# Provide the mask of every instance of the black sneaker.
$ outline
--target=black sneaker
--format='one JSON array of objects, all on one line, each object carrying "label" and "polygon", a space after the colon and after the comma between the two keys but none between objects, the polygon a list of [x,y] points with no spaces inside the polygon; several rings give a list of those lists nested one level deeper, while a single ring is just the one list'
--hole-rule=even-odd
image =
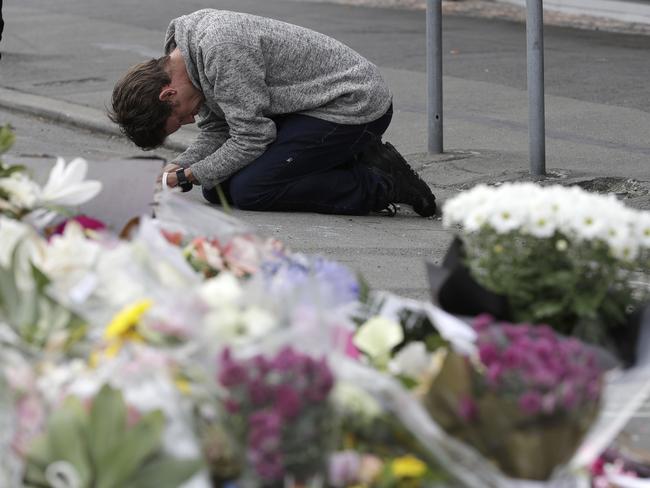
[{"label": "black sneaker", "polygon": [[391,186],[390,197],[392,203],[401,203],[412,206],[415,212],[424,217],[429,217],[435,215],[437,206],[434,195],[429,187],[396,149],[392,144],[377,140],[370,143],[366,150],[359,157],[359,161],[369,166],[390,182]]}]

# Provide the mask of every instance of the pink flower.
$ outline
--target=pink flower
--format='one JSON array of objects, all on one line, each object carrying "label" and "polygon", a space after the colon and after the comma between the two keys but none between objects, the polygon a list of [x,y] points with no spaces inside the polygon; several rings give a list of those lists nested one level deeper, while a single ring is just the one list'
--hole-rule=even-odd
[{"label": "pink flower", "polygon": [[218,376],[219,381],[223,386],[228,387],[239,385],[245,382],[247,378],[247,374],[242,364],[240,364],[233,360],[230,351],[227,347],[223,352],[220,359],[220,365],[221,369]]},{"label": "pink flower", "polygon": [[302,401],[297,391],[288,385],[280,385],[275,392],[275,403],[282,418],[289,419],[296,417],[299,413],[302,407]]},{"label": "pink flower", "polygon": [[63,234],[65,228],[69,222],[73,221],[79,223],[84,230],[89,230],[100,231],[105,229],[106,227],[105,223],[99,220],[89,217],[85,215],[79,215],[72,218],[65,220],[56,226],[53,231],[51,235],[58,235]]},{"label": "pink flower", "polygon": [[494,322],[494,318],[488,314],[480,314],[474,318],[472,325],[478,333],[482,332],[490,326]]},{"label": "pink flower", "polygon": [[229,398],[224,401],[224,406],[227,412],[234,415],[235,414],[239,413],[240,409],[240,406],[238,402],[231,398]]},{"label": "pink flower", "polygon": [[529,391],[520,396],[519,401],[519,406],[526,414],[531,415],[535,415],[540,412],[542,405],[542,398],[538,393],[533,391]]},{"label": "pink flower", "polygon": [[335,327],[333,330],[333,342],[336,349],[343,351],[346,356],[351,358],[357,360],[361,357],[361,353],[356,347],[353,342],[354,333],[342,327]]},{"label": "pink flower", "polygon": [[481,361],[484,365],[489,366],[493,361],[497,360],[499,356],[499,352],[497,348],[494,344],[490,343],[483,343],[479,345],[479,356]]}]

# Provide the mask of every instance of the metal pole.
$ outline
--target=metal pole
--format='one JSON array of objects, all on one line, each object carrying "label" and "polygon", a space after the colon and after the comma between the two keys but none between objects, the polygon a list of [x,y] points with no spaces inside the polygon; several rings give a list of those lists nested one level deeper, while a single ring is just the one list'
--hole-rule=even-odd
[{"label": "metal pole", "polygon": [[426,23],[427,49],[427,73],[428,83],[427,102],[428,124],[428,153],[433,154],[443,154],[443,109],[442,86],[442,0],[427,0]]},{"label": "metal pole", "polygon": [[545,117],[544,94],[544,56],[543,33],[543,0],[526,0],[527,6],[527,20],[526,24],[527,38],[527,76],[529,103],[529,155],[531,175],[545,175]]}]

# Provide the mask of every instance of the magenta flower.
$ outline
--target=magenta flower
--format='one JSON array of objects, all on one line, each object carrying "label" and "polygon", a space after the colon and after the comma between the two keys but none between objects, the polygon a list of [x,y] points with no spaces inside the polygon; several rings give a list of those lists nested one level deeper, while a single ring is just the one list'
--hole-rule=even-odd
[{"label": "magenta flower", "polygon": [[302,402],[298,392],[288,385],[280,385],[275,392],[275,403],[282,418],[289,419],[296,417],[299,413],[302,407]]},{"label": "magenta flower", "polygon": [[529,391],[520,396],[519,401],[519,406],[526,414],[531,415],[535,415],[541,411],[542,403],[542,399],[539,393],[533,391]]},{"label": "magenta flower", "polygon": [[[326,449],[327,436],[321,421],[328,408],[327,398],[334,384],[334,378],[325,358],[317,360],[286,346],[275,355],[268,358],[258,354],[249,359],[239,360],[233,357],[229,349],[225,349],[220,356],[218,380],[227,390],[228,394],[223,407],[232,414],[240,415],[245,426],[238,432],[246,446],[247,461],[260,480],[271,483],[276,482],[295,469],[304,472],[305,464],[313,464],[314,472],[321,468]],[[312,449],[306,453],[295,449],[308,443]],[[302,422],[294,422],[299,417]],[[311,426],[310,419],[315,419]]]},{"label": "magenta flower", "polygon": [[232,359],[230,349],[226,348],[223,352],[220,359],[220,371],[218,377],[219,381],[223,386],[228,387],[239,385],[245,382],[247,378],[246,371],[243,366]]},{"label": "magenta flower", "polygon": [[477,380],[483,388],[498,394],[515,395],[520,409],[528,415],[551,415],[559,411],[573,411],[597,400],[600,394],[602,373],[592,352],[576,339],[559,336],[547,326],[517,325],[497,322],[487,323],[487,316],[481,316],[476,319],[478,357],[484,366]]},{"label": "magenta flower", "polygon": [[64,230],[68,223],[74,221],[81,225],[82,229],[87,230],[92,230],[97,231],[104,230],[106,227],[105,223],[99,220],[89,217],[85,215],[79,215],[65,220],[56,226],[52,234],[52,235],[56,235],[63,234]]}]

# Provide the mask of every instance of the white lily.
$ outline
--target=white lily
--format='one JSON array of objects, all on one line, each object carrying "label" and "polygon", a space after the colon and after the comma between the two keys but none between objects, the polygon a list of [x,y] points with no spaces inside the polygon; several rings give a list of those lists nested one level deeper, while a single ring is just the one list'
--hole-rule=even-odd
[{"label": "white lily", "polygon": [[78,158],[71,161],[67,166],[63,158],[57,158],[57,162],[51,171],[47,182],[43,188],[40,197],[41,203],[55,205],[72,206],[81,204],[95,197],[101,191],[102,187],[101,182],[93,180],[85,180],[88,168],[87,163],[84,159]]}]

